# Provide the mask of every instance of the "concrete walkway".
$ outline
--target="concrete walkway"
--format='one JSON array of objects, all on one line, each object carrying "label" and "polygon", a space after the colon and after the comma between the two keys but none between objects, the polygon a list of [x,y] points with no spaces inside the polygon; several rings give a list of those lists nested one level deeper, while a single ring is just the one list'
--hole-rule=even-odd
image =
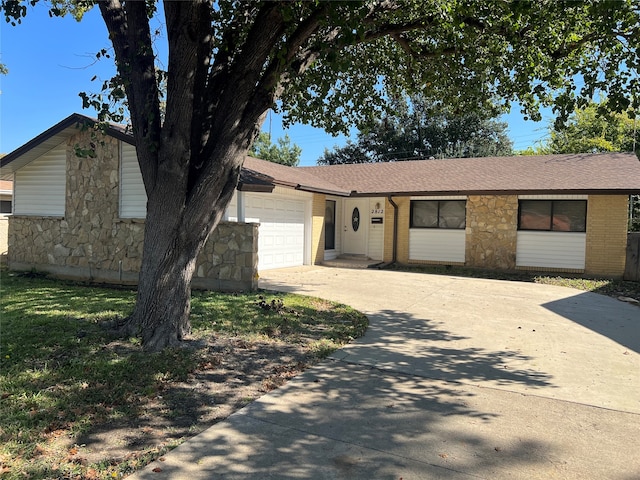
[{"label": "concrete walkway", "polygon": [[332,357],[192,439],[131,478],[140,479],[500,479],[640,479],[640,308],[610,298],[565,288],[523,283],[381,271],[305,267],[264,272],[260,281],[263,288],[313,295],[349,304],[369,315],[370,328],[364,337],[335,353]]}]

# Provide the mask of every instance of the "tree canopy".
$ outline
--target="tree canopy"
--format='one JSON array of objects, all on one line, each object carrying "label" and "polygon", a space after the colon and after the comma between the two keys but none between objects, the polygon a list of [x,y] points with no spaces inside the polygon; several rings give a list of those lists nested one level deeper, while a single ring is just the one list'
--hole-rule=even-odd
[{"label": "tree canopy", "polygon": [[542,148],[550,153],[585,153],[608,152],[630,152],[634,150],[635,139],[637,135],[636,119],[631,117],[628,112],[616,113],[607,112],[606,100],[599,103],[590,103],[585,107],[575,111],[569,118],[565,125],[554,125],[550,130],[550,139]]},{"label": "tree canopy", "polygon": [[439,102],[432,102],[417,94],[410,99],[404,98],[392,100],[387,110],[380,119],[374,121],[364,129],[359,131],[355,143],[350,141],[343,147],[335,147],[332,151],[326,150],[317,163],[323,165],[393,161],[413,159],[500,156],[512,154],[512,144],[506,133],[506,123],[498,121],[495,116],[496,109],[492,108],[485,111],[457,112]]},{"label": "tree canopy", "polygon": [[254,142],[248,154],[261,159],[289,166],[298,166],[302,150],[297,144],[291,144],[291,140],[288,135],[277,139],[275,144],[271,142],[269,133],[261,132],[258,137]]},{"label": "tree canopy", "polygon": [[[640,35],[640,8],[637,0],[559,0],[511,1],[372,0],[359,2],[325,1],[165,1],[160,5],[153,1],[103,0],[53,1],[47,4],[53,16],[71,12],[79,16],[94,4],[100,9],[115,55],[118,76],[105,85],[112,100],[126,98],[142,177],[148,198],[143,258],[135,310],[122,327],[126,334],[141,335],[144,348],[153,350],[177,344],[189,333],[190,285],[198,253],[222,217],[236,187],[244,158],[257,136],[269,108],[279,108],[288,122],[301,121],[334,132],[346,132],[351,125],[362,125],[379,115],[387,99],[420,93],[455,110],[482,111],[497,97],[505,107],[518,100],[527,115],[539,119],[538,105],[553,105],[561,122],[578,106],[586,105],[597,90],[609,98],[608,107],[617,112],[638,108],[638,39]],[[18,24],[28,12],[25,1],[0,0],[3,14],[9,23]],[[162,16],[167,31],[163,38],[155,38],[149,21],[152,16]],[[169,56],[165,65],[158,61],[153,42],[165,41]],[[167,77],[166,106],[162,115],[159,81]],[[110,101],[98,105],[100,118],[110,119]]]}]

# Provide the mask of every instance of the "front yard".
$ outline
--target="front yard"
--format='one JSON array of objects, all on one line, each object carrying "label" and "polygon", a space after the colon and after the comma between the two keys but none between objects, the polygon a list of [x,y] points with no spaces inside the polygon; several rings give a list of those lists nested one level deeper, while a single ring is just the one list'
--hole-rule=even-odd
[{"label": "front yard", "polygon": [[51,280],[35,275],[19,275],[1,270],[0,361],[0,477],[4,479],[91,479],[120,478],[140,468],[170,449],[286,381],[342,345],[363,334],[368,326],[366,317],[346,306],[308,297],[260,293],[228,295],[209,292],[194,292],[192,306],[193,337],[185,348],[154,354],[143,353],[136,338],[116,338],[100,326],[103,321],[127,316],[136,300],[134,290],[91,287]]}]

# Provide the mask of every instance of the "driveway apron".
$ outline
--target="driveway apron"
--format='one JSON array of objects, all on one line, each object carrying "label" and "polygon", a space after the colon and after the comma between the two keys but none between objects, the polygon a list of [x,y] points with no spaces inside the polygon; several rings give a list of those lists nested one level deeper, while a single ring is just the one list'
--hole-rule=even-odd
[{"label": "driveway apron", "polygon": [[260,278],[260,288],[313,295],[351,305],[367,314],[371,323],[366,335],[309,370],[187,442],[130,478],[147,479],[472,479],[640,479],[640,308],[608,297],[566,288],[525,283],[385,271],[311,267],[265,271]]}]

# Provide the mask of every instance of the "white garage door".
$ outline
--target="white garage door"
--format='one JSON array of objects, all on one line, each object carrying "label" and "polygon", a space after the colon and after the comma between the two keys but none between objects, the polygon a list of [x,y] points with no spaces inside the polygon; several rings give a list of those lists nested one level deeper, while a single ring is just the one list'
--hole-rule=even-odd
[{"label": "white garage door", "polygon": [[303,265],[304,261],[305,227],[305,201],[272,194],[247,194],[245,198],[245,221],[250,222],[259,222],[258,247],[258,269],[263,270]]}]

